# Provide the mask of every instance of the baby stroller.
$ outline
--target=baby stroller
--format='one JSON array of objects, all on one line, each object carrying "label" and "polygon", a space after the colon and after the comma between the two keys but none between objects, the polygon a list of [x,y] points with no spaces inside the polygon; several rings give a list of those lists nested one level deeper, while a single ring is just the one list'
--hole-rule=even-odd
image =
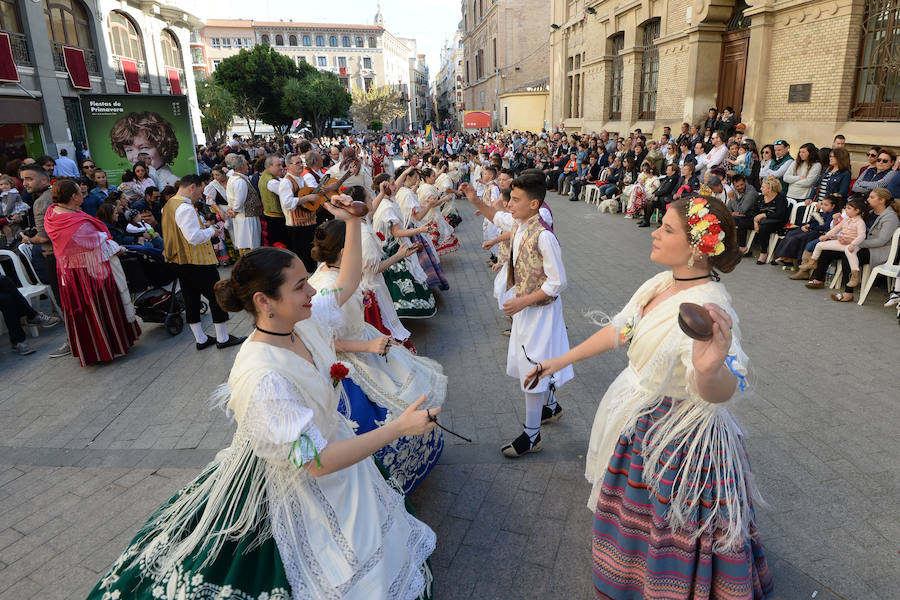
[{"label": "baby stroller", "polygon": [[[133,300],[136,314],[145,322],[156,323],[163,323],[166,330],[170,335],[175,336],[182,332],[184,327],[184,300],[180,291],[176,291],[177,277],[172,266],[165,262],[161,251],[154,248],[135,245],[123,245],[129,251],[120,259]],[[209,307],[204,302],[201,306],[201,313],[205,313]],[[171,290],[166,287],[171,284]]]}]

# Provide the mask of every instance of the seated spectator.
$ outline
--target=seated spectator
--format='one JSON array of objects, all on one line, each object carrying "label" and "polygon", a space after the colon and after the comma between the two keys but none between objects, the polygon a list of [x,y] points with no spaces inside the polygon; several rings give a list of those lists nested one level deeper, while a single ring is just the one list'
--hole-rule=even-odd
[{"label": "seated spectator", "polygon": [[159,188],[155,181],[151,176],[148,166],[143,161],[138,161],[133,166],[133,172],[135,176],[135,186],[142,194],[148,188],[152,186]]},{"label": "seated spectator", "polygon": [[29,208],[23,201],[17,190],[13,179],[7,175],[0,175],[0,230],[5,237],[6,243],[4,247],[12,247],[18,234],[26,224],[26,220]]},{"label": "seated spectator", "polygon": [[665,162],[665,157],[659,147],[659,145],[656,141],[652,140],[648,144],[648,150],[646,154],[645,160],[651,164],[654,173],[657,174],[662,173]]},{"label": "seated spectator", "polygon": [[797,159],[791,163],[783,176],[784,182],[788,184],[786,196],[793,203],[805,202],[818,181],[822,168],[820,163],[816,146],[811,143],[805,143],[799,148]]},{"label": "seated spectator", "polygon": [[837,194],[846,199],[849,190],[851,177],[850,166],[850,157],[848,151],[842,147],[832,149],[829,153],[828,165],[823,170],[815,186],[811,189],[810,194],[806,201],[807,206],[817,197],[822,198]]},{"label": "seated spectator", "polygon": [[862,166],[859,171],[856,177],[857,179],[863,176],[864,173],[870,168],[874,168],[876,165],[878,155],[881,150],[881,146],[873,146],[867,151],[866,155],[867,163]]},{"label": "seated spectator", "polygon": [[[860,267],[867,264],[880,265],[886,262],[889,255],[893,233],[900,225],[900,208],[887,189],[878,187],[868,194],[867,203],[876,216],[865,237],[856,249],[857,260]],[[835,260],[841,260],[841,283],[844,288],[842,292],[831,294],[833,300],[841,302],[852,302],[854,298],[853,287],[849,285],[852,270],[851,265],[845,253],[839,250],[824,250],[813,267],[812,279],[805,286],[811,289],[824,289],[825,274],[830,263]]]},{"label": "seated spectator", "polygon": [[626,210],[626,214],[625,218],[638,218],[643,215],[644,210],[648,200],[648,195],[656,190],[658,182],[653,170],[653,166],[649,161],[645,160],[641,165],[641,170],[633,184],[624,190],[627,195]]},{"label": "seated spectator", "polygon": [[831,194],[818,202],[817,210],[811,213],[809,220],[801,226],[789,230],[784,238],[779,241],[774,252],[774,260],[777,264],[794,265],[799,258],[801,266],[797,272],[791,275],[789,279],[800,280],[810,280],[811,271],[802,267],[811,257],[820,237],[828,232],[832,227],[840,222],[844,203],[843,197],[838,194]]},{"label": "seated spectator", "polygon": [[110,193],[117,190],[116,186],[108,184],[107,175],[103,169],[94,169],[93,174],[94,186],[90,191],[82,206],[83,210],[94,217],[100,205],[105,202]]},{"label": "seated spectator", "polygon": [[117,189],[121,197],[130,205],[131,203],[141,199],[144,194],[143,189],[137,185],[135,174],[131,171],[126,171],[122,174],[120,184]]},{"label": "seated spectator", "polygon": [[37,164],[49,175],[53,175],[56,168],[56,160],[49,156],[45,155],[40,157],[36,160]]},{"label": "seated spectator", "polygon": [[711,145],[707,144],[704,142],[698,142],[694,147],[693,159],[695,164],[695,173],[698,177],[698,178],[703,176],[708,166],[707,161],[707,152],[711,149]]},{"label": "seated spectator", "polygon": [[867,169],[863,173],[856,181],[852,188],[853,193],[857,194],[866,194],[876,188],[885,188],[890,192],[892,197],[900,197],[900,196],[895,188],[900,182],[897,175],[897,171],[892,170],[897,156],[892,149],[886,148],[882,148],[879,152],[874,166]]},{"label": "seated spectator", "polygon": [[153,213],[153,209],[157,208],[161,219],[162,201],[161,193],[156,187],[152,186],[146,189],[142,198],[136,201],[131,203],[130,207],[141,213],[145,213],[148,212]]},{"label": "seated spectator", "polygon": [[558,194],[563,194],[567,186],[576,176],[578,167],[577,158],[577,153],[573,151],[569,153],[568,157],[562,169],[555,182],[556,188]]},{"label": "seated spectator", "polygon": [[691,162],[686,162],[681,169],[681,179],[680,184],[673,197],[674,200],[678,200],[700,190],[700,184],[699,179],[695,173],[695,163]]},{"label": "seated spectator", "polygon": [[27,300],[19,291],[14,280],[0,273],[0,311],[9,334],[13,352],[20,355],[28,355],[36,352],[26,341],[26,334],[21,324],[21,319],[24,317],[29,325],[39,325],[44,328],[49,328],[59,323],[60,319],[56,316],[49,316],[34,310]]},{"label": "seated spectator", "polygon": [[145,223],[140,212],[132,208],[125,211],[125,218],[128,222],[126,226],[126,233],[132,235],[136,236],[136,243],[142,246],[155,248],[161,251],[164,250],[164,246],[163,241],[159,234],[150,226]]},{"label": "seated spectator", "polygon": [[81,176],[87,180],[89,191],[92,190],[95,185],[94,176],[97,169],[96,165],[93,160],[89,158],[85,158],[81,163]]},{"label": "seated spectator", "polygon": [[602,199],[607,199],[612,197],[618,190],[618,186],[624,175],[624,168],[622,164],[622,160],[617,155],[608,169],[604,170],[605,176],[601,175],[601,182],[606,182],[601,184],[600,189],[600,194]]},{"label": "seated spectator", "polygon": [[[726,174],[733,182],[735,175],[740,174],[746,177],[750,176],[752,172],[753,156],[750,150],[750,144],[745,141],[735,147],[736,153],[734,158],[730,157],[726,158]],[[732,143],[729,146],[729,153],[731,153],[732,147]]]},{"label": "seated spectator", "polygon": [[601,170],[601,166],[598,161],[598,157],[596,153],[592,153],[586,161],[584,174],[572,182],[572,189],[570,193],[570,201],[577,201],[579,198],[584,185],[593,184],[598,180]]},{"label": "seated spectator", "polygon": [[[666,211],[669,203],[673,201],[673,196],[680,182],[680,178],[678,174],[678,166],[674,163],[670,163],[666,165],[666,174],[658,179],[656,187],[649,195],[647,204],[644,209],[643,218],[639,223],[639,227],[649,227],[651,218],[654,211],[659,210],[662,214]],[[661,217],[657,223],[661,223]]]},{"label": "seated spectator", "polygon": [[756,264],[761,265],[767,262],[767,251],[770,235],[778,231],[787,223],[790,213],[788,203],[782,192],[781,182],[773,175],[769,175],[762,183],[762,193],[751,213],[744,217],[736,218],[738,242],[744,255],[752,251],[752,248],[745,246],[749,231],[756,230],[756,235],[753,241],[761,250]]},{"label": "seated spectator", "polygon": [[735,218],[747,216],[755,207],[758,199],[759,193],[753,186],[748,185],[747,178],[743,173],[734,174],[732,181],[733,187],[733,194],[729,195],[726,202],[726,206]]},{"label": "seated spectator", "polygon": [[122,211],[120,205],[107,202],[103,204],[98,208],[96,218],[102,222],[106,226],[110,233],[111,238],[119,245],[134,245],[137,241],[137,236],[127,233],[124,228],[119,224],[119,218]]}]

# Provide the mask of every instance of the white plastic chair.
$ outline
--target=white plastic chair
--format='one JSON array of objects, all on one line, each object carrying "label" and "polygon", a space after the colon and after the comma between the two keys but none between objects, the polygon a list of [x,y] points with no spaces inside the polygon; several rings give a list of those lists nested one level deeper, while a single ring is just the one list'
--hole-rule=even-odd
[{"label": "white plastic chair", "polygon": [[[59,310],[56,306],[50,286],[42,283],[31,283],[19,255],[9,250],[0,250],[0,256],[8,257],[21,284],[18,290],[35,310],[39,310],[40,298],[43,295],[47,295],[53,305]],[[31,333],[32,337],[38,337],[38,327],[34,325],[28,325],[29,329]],[[0,264],[6,264],[3,260]]]},{"label": "white plastic chair", "polygon": [[883,275],[887,277],[888,281],[888,289],[891,289],[891,281],[897,278],[900,273],[900,265],[894,264],[898,253],[898,245],[900,245],[900,227],[893,234],[889,255],[886,262],[873,268],[867,265],[862,275],[861,282],[864,282],[858,304],[862,306],[878,275]]}]

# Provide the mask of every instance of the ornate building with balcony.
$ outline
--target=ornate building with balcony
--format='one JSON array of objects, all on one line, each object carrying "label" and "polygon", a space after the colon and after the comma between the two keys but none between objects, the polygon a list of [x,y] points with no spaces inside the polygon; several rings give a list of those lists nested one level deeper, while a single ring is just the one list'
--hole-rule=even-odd
[{"label": "ornate building with balcony", "polygon": [[380,8],[372,24],[323,24],[288,21],[250,21],[223,19],[209,19],[199,35],[200,45],[192,48],[192,59],[195,71],[210,75],[222,60],[256,44],[266,44],[297,62],[307,62],[320,70],[335,73],[348,90],[389,85],[400,91],[408,105],[407,116],[384,125],[389,130],[406,130],[417,114],[417,97],[421,107],[427,104],[427,68],[422,71],[425,81],[414,86],[411,79],[418,68],[415,41],[397,37],[386,30]]},{"label": "ornate building with balcony", "polygon": [[462,128],[463,120],[463,83],[464,79],[463,62],[463,40],[462,24],[461,22],[451,41],[446,42],[441,51],[440,67],[434,83],[438,116],[434,117],[440,128],[458,130]]},{"label": "ornate building with balcony", "polygon": [[119,94],[128,92],[123,61],[130,75],[132,64],[138,75],[132,82],[130,93],[161,94],[183,93],[188,95],[195,137],[202,141],[199,113],[194,88],[194,73],[187,61],[190,33],[202,25],[201,20],[168,2],[150,3],[139,0],[0,0],[0,35],[8,35],[18,82],[0,83],[0,163],[12,158],[45,154],[57,156],[60,149],[67,148],[70,156],[80,159],[82,146],[86,139],[79,103],[80,93]]}]

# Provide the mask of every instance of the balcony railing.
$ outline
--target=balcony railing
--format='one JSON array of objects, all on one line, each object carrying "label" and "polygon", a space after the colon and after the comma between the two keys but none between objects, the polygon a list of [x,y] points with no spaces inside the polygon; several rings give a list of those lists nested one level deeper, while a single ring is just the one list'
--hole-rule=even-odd
[{"label": "balcony railing", "polygon": [[[84,52],[86,65],[88,73],[94,75],[101,75],[96,53],[93,49],[81,48]],[[52,50],[55,69],[61,71],[65,71],[66,69],[63,51],[63,43],[54,41],[52,44]]]},{"label": "balcony railing", "polygon": [[14,63],[19,66],[32,66],[32,62],[29,53],[25,34],[3,31],[9,35],[12,51]]},{"label": "balcony railing", "polygon": [[[149,75],[147,69],[146,62],[142,60],[136,60],[138,73],[140,82],[149,83]],[[121,57],[113,55],[116,77],[124,80],[124,73],[121,64]],[[127,57],[124,57],[129,60],[134,60]]]}]

